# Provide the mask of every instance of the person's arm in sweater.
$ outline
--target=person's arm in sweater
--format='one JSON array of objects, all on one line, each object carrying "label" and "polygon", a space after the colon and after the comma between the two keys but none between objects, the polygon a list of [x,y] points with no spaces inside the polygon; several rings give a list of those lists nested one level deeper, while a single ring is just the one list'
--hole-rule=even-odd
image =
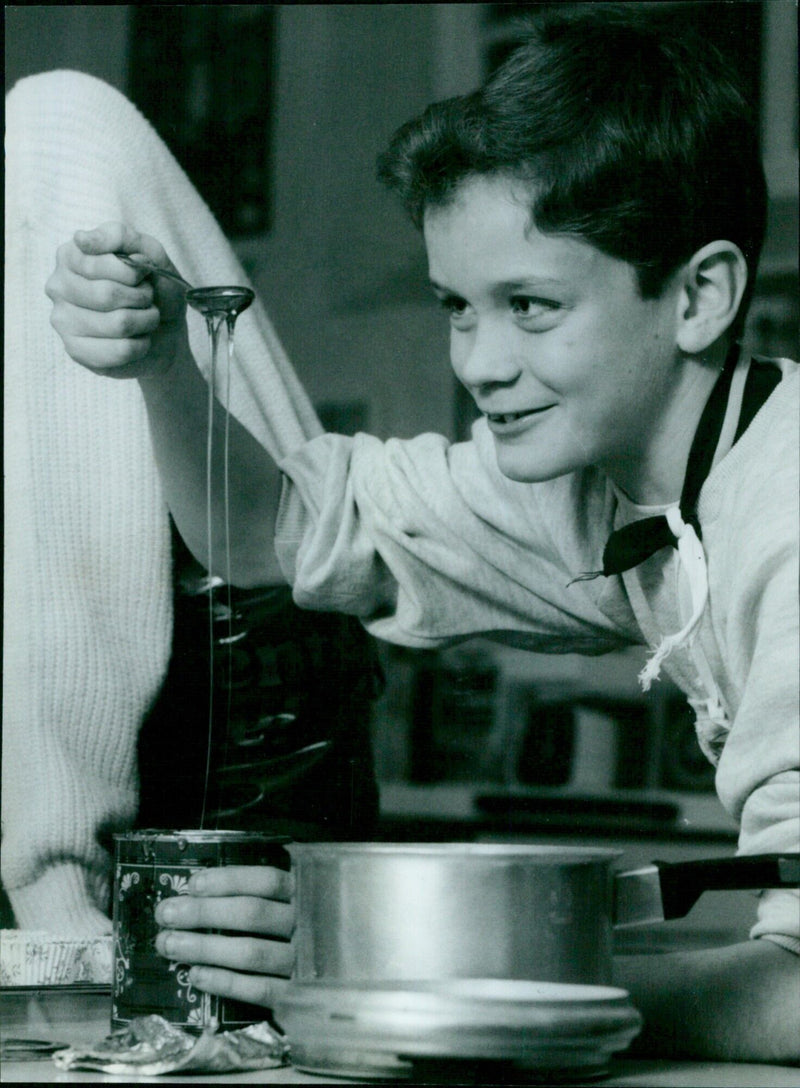
[{"label": "person's arm in sweater", "polygon": [[727,947],[653,955],[617,957],[614,968],[614,984],[627,990],[644,1019],[644,1029],[633,1045],[631,1053],[649,1056],[734,1061],[800,1063],[800,1036],[797,1031],[800,1014],[800,971],[796,955],[766,940],[753,940]]},{"label": "person's arm in sweater", "polygon": [[[797,372],[781,387],[734,449],[729,485],[715,494],[717,522],[706,536],[723,571],[728,562],[728,579],[716,598],[717,622],[725,631],[738,672],[725,694],[737,710],[719,758],[716,781],[721,801],[740,825],[738,851],[741,855],[797,851],[800,808],[798,700],[797,501],[798,492],[797,417]],[[647,956],[619,957],[615,963],[615,983],[629,990],[645,1021],[644,1031],[633,1047],[639,1053],[710,1059],[800,1063],[800,900],[794,888],[762,892],[751,940],[725,947]]]},{"label": "person's arm in sweater", "polygon": [[[149,445],[145,414],[135,387],[117,389],[114,396],[65,360],[62,346],[48,323],[49,303],[41,288],[52,261],[53,241],[45,228],[19,225],[24,219],[18,199],[19,161],[13,154],[8,173],[6,254],[5,391],[5,499],[6,505],[3,709],[2,876],[17,927],[84,939],[111,932],[110,902],[113,873],[109,832],[129,829],[137,808],[136,738],[140,722],[160,687],[169,657],[171,625],[169,528]],[[13,101],[9,112],[12,135],[18,134],[18,112]]]},{"label": "person's arm in sweater", "polygon": [[[162,239],[185,276],[194,283],[244,283],[245,275],[218,223],[151,125],[118,90],[85,73],[60,69],[20,79],[6,96],[6,276],[5,365],[6,519],[3,726],[3,880],[18,926],[83,937],[110,931],[110,831],[130,829],[137,807],[136,744],[142,718],[155,699],[167,670],[172,628],[169,523],[150,442],[146,412],[136,383],[103,383],[70,363],[48,320],[51,308],[43,289],[58,245],[79,228],[105,221],[135,220]],[[230,392],[233,413],[276,455],[293,449],[321,427],[259,300],[237,324],[236,370]],[[207,339],[202,317],[191,313],[188,331],[196,358],[207,365]]]},{"label": "person's arm in sweater", "polygon": [[[72,359],[88,369],[116,378],[138,378],[147,410],[153,448],[169,507],[188,547],[203,564],[208,565],[207,486],[207,385],[197,368],[189,347],[182,290],[158,276],[154,284],[116,258],[114,252],[141,253],[163,267],[173,267],[160,243],[121,224],[110,223],[90,232],[82,232],[59,249],[56,269],[48,281],[47,292],[54,304],[51,320]],[[273,548],[274,526],[281,486],[278,467],[262,445],[231,415],[228,424],[228,499],[227,522],[230,526],[230,571],[233,584],[248,587],[282,580]],[[224,412],[214,412],[211,552],[218,562],[226,556],[226,513],[222,497],[226,441]],[[227,567],[211,573],[227,575]]]}]

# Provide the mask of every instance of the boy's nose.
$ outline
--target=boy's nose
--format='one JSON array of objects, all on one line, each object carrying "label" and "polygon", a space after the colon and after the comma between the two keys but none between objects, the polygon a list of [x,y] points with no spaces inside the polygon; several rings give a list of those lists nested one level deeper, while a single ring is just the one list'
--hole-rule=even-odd
[{"label": "boy's nose", "polygon": [[508,384],[513,382],[519,377],[520,369],[513,346],[506,337],[496,330],[479,328],[470,335],[460,337],[453,342],[451,350],[452,364],[458,378],[465,385],[474,389],[497,384]]}]

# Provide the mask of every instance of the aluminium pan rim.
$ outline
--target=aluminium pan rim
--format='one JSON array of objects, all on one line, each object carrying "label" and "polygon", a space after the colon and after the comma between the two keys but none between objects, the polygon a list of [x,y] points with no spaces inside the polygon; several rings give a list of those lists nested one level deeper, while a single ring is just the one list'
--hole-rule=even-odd
[{"label": "aluminium pan rim", "polygon": [[[642,1020],[623,989],[506,980],[453,980],[444,982],[339,984],[306,982],[290,984],[275,1011],[292,1049],[292,1061],[302,1069],[360,1075],[400,1075],[412,1060],[507,1061],[532,1070],[595,1069],[606,1066],[612,1053],[625,1049],[640,1030]],[[525,1000],[513,999],[512,993],[527,995]]]}]

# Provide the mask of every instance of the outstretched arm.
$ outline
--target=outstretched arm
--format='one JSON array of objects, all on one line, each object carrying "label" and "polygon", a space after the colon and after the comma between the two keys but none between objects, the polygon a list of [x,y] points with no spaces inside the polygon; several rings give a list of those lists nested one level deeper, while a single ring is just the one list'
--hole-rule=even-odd
[{"label": "outstretched arm", "polygon": [[[210,542],[216,573],[227,579],[224,483],[225,412],[214,411],[211,524],[209,541],[207,510],[207,460],[208,388],[191,355],[185,321],[185,305],[181,289],[163,279],[151,282],[116,258],[114,252],[140,253],[163,267],[173,267],[160,243],[121,224],[110,223],[90,232],[80,232],[59,250],[56,269],[48,282],[47,293],[54,303],[51,321],[73,359],[89,370],[112,377],[139,379],[146,405],[154,452],[168,505],[189,548],[208,567]],[[270,455],[234,417],[230,417],[228,437],[228,521],[230,528],[230,579],[236,585],[249,586],[281,580],[273,547],[274,522],[280,490],[280,474]]]},{"label": "outstretched arm", "polygon": [[631,1053],[644,1056],[800,1064],[800,961],[796,955],[763,938],[720,948],[644,956],[619,956],[614,963],[614,983],[629,991],[632,1000],[644,1017],[643,1031],[633,1044]]}]

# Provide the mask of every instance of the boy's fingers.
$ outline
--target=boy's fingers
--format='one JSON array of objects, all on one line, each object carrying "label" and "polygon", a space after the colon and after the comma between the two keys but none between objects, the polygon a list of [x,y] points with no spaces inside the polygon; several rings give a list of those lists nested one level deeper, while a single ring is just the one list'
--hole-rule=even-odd
[{"label": "boy's fingers", "polygon": [[[117,252],[134,256],[143,256],[158,265],[172,269],[174,267],[162,245],[152,236],[135,230],[126,224],[111,221],[92,230],[75,232],[73,239],[78,250],[87,257],[113,256]],[[124,265],[122,266],[136,273],[141,279],[141,274]]]},{"label": "boy's fingers", "polygon": [[90,255],[77,248],[73,248],[67,256],[66,267],[78,277],[91,281],[107,280],[124,284],[133,287],[140,285],[150,275],[146,269],[134,268],[122,261],[113,253]]},{"label": "boy's fingers", "polygon": [[98,374],[116,377],[139,377],[138,368],[146,359],[151,347],[151,341],[149,337],[124,341],[106,340],[95,338],[71,338],[65,339],[66,350],[73,360],[85,368]]},{"label": "boy's fingers", "polygon": [[[53,308],[50,317],[51,324],[65,342],[90,341],[124,341],[152,335],[159,327],[160,319],[159,310],[150,304],[142,307],[124,308],[111,307],[107,312],[67,302],[58,302]],[[98,348],[105,350],[110,344],[101,343]]]},{"label": "boy's fingers", "polygon": [[[129,269],[130,275],[124,274],[125,283],[116,277],[116,271],[111,267],[107,270],[102,267],[86,269],[87,274],[82,273],[72,276],[53,276],[46,286],[46,293],[54,302],[67,304],[90,311],[105,313],[122,309],[145,309],[153,305],[154,291],[152,281],[135,282],[141,278],[139,273]],[[121,268],[123,267],[116,257],[83,259],[103,265],[113,261]]]},{"label": "boy's fingers", "polygon": [[177,929],[221,929],[289,938],[294,930],[294,907],[290,904],[258,897],[239,895],[227,898],[209,898],[181,895],[164,900],[158,905],[155,916],[158,924]]},{"label": "boy's fingers", "polygon": [[202,964],[267,975],[287,977],[291,974],[294,962],[294,951],[291,943],[252,937],[237,937],[164,930],[157,935],[156,947],[160,954],[173,961],[192,964]]},{"label": "boy's fingers", "polygon": [[273,1007],[286,990],[288,980],[274,977],[245,974],[219,968],[203,966],[190,968],[189,981],[199,989],[209,993],[269,1008]]},{"label": "boy's fingers", "polygon": [[128,253],[140,248],[141,235],[128,225],[118,222],[108,222],[98,227],[90,230],[82,230],[76,231],[73,237],[78,249],[87,255],[94,255],[111,254],[118,251]]},{"label": "boy's fingers", "polygon": [[291,872],[268,866],[224,866],[205,870],[192,876],[188,885],[189,894],[197,896],[232,896],[236,895],[255,896],[290,903],[294,892],[294,878]]}]

